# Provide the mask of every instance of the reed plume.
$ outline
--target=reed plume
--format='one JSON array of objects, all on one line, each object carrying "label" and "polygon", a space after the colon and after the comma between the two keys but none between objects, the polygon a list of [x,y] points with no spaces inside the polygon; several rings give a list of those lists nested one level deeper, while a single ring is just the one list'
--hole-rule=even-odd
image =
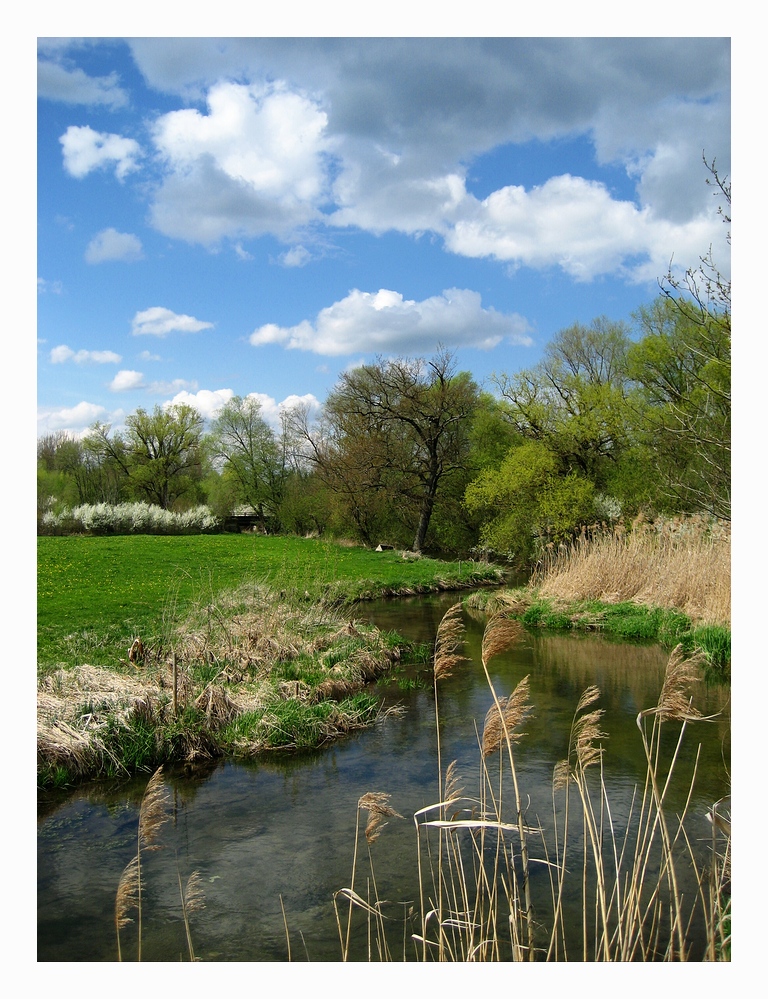
[{"label": "reed plume", "polygon": [[466,661],[466,657],[459,652],[464,640],[465,627],[461,619],[462,611],[462,605],[460,601],[451,606],[444,615],[437,629],[433,665],[435,681],[452,676],[452,669],[461,662]]},{"label": "reed plume", "polygon": [[500,612],[493,616],[485,626],[481,649],[481,664],[494,702],[485,723],[490,725],[487,744],[491,753],[491,746],[500,747],[502,734],[506,745],[514,789],[523,876],[524,910],[522,914],[527,925],[527,956],[530,961],[534,960],[534,936],[533,915],[530,886],[528,848],[521,796],[512,746],[513,742],[512,733],[507,717],[517,725],[530,716],[531,709],[528,705],[528,676],[523,679],[509,698],[500,699],[496,692],[488,668],[490,660],[508,649],[522,635],[522,625]]},{"label": "reed plume", "polygon": [[386,824],[384,818],[389,817],[404,818],[388,804],[391,795],[381,792],[368,792],[359,799],[357,808],[367,810],[368,814],[368,820],[365,830],[366,841],[371,844],[377,839]]},{"label": "reed plume", "polygon": [[701,713],[691,705],[690,687],[699,677],[699,667],[704,663],[704,656],[701,652],[685,657],[682,644],[678,644],[673,650],[668,661],[656,712],[660,721],[674,720],[690,721],[703,719]]},{"label": "reed plume", "polygon": [[482,756],[486,757],[499,750],[505,742],[505,732],[511,742],[518,742],[525,733],[518,730],[532,714],[532,707],[529,701],[529,676],[525,676],[518,684],[510,697],[498,697],[498,702],[491,705],[485,717],[482,740]]},{"label": "reed plume", "polygon": [[508,650],[522,635],[524,630],[521,622],[508,617],[500,612],[490,619],[484,629],[481,652],[482,660],[486,664],[494,657]]},{"label": "reed plume", "polygon": [[118,960],[122,960],[119,930],[133,920],[127,914],[133,908],[137,908],[137,925],[138,929],[137,960],[141,961],[142,924],[142,852],[154,851],[161,848],[158,838],[162,827],[168,819],[167,807],[169,796],[162,777],[162,765],[155,772],[150,779],[144,792],[140,806],[137,836],[137,850],[135,855],[123,871],[118,885],[115,907],[115,920],[118,948]]},{"label": "reed plume", "polygon": [[193,871],[187,881],[186,888],[182,890],[181,874],[177,870],[183,917],[190,960],[194,962],[196,960],[190,932],[189,917],[192,913],[202,910],[205,906],[205,895],[201,877],[198,870]]},{"label": "reed plume", "polygon": [[118,955],[118,961],[122,961],[122,957],[120,937],[120,930],[133,921],[128,913],[138,905],[139,875],[138,858],[136,854],[123,870],[118,886],[115,903],[115,921]]}]

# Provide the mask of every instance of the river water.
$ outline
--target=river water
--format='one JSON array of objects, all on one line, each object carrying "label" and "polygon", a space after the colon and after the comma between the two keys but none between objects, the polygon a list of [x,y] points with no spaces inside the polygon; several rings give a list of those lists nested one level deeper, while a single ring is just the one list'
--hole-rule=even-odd
[{"label": "river water", "polygon": [[[413,667],[404,675],[421,686],[392,682],[383,687],[387,704],[400,704],[405,711],[315,753],[272,756],[254,763],[220,762],[194,772],[167,770],[171,819],[163,831],[164,849],[143,855],[142,961],[189,959],[177,883],[198,870],[205,890],[205,908],[190,917],[196,956],[205,961],[339,961],[341,952],[332,899],[335,891],[350,884],[358,798],[369,792],[385,792],[402,818],[391,818],[372,848],[379,897],[389,900],[393,925],[403,926],[402,912],[419,897],[414,812],[438,800],[434,697],[425,668]],[[629,813],[633,790],[645,775],[645,760],[635,721],[638,711],[657,702],[668,654],[657,647],[609,642],[595,636],[525,634],[522,643],[490,663],[496,692],[506,695],[528,674],[534,714],[515,753],[522,790],[529,799],[528,824],[552,825],[552,770],[566,754],[571,721],[580,693],[592,683],[600,687],[605,741],[604,772],[615,823],[620,825]],[[147,776],[128,782],[96,782],[68,794],[42,794],[38,806],[38,961],[115,961],[117,956],[114,916],[115,891],[122,871],[135,852],[138,809]],[[700,685],[693,702],[704,715],[722,712],[718,720],[689,727],[678,764],[680,779],[670,789],[670,810],[679,812],[684,806],[697,751],[699,755],[688,833],[706,855],[709,833],[705,809],[729,791],[730,722],[727,690]],[[442,766],[454,760],[468,794],[477,794],[481,778],[477,737],[492,700],[479,663],[483,621],[465,613],[467,662],[438,688]],[[441,616],[456,597],[446,596],[363,604],[355,615],[415,640],[432,641]],[[135,959],[136,926],[121,931],[123,959]],[[362,922],[351,955],[365,961],[367,946]],[[413,956],[412,946],[401,942],[396,957]],[[669,725],[670,750],[680,726]]]}]

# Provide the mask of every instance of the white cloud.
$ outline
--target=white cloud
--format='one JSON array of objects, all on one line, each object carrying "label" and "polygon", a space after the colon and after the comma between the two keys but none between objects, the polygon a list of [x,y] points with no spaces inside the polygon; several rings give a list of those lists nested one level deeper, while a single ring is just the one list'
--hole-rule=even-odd
[{"label": "white cloud", "polygon": [[37,67],[38,96],[44,98],[72,104],[79,104],[91,106],[102,105],[114,109],[125,107],[128,103],[127,93],[119,84],[119,77],[115,72],[103,77],[90,77],[80,68],[66,66],[60,62],[49,59],[39,59]]},{"label": "white cloud", "polygon": [[178,378],[170,381],[155,381],[146,386],[146,389],[149,394],[160,395],[164,395],[185,390],[193,390],[197,389],[198,381]]},{"label": "white cloud", "polygon": [[177,314],[164,307],[152,307],[136,313],[133,319],[131,331],[133,335],[151,335],[163,337],[172,332],[196,332],[213,327],[212,323],[195,319],[194,317],[184,314]]},{"label": "white cloud", "polygon": [[228,402],[234,395],[233,390],[225,388],[216,390],[200,390],[194,393],[186,390],[178,391],[169,402],[163,404],[165,408],[171,405],[184,404],[192,406],[206,419],[213,419],[220,408]]},{"label": "white cloud", "polygon": [[[260,414],[274,430],[279,431],[281,427],[280,421],[282,412],[297,405],[306,405],[309,409],[310,415],[316,415],[322,406],[317,397],[310,393],[302,395],[291,394],[279,402],[273,397],[264,393],[252,392],[246,397],[257,400],[261,406]],[[207,420],[213,420],[221,409],[235,394],[232,389],[224,388],[216,390],[180,391],[163,404],[164,408],[178,404],[186,404],[193,407]]]},{"label": "white cloud", "polygon": [[161,356],[156,354],[151,353],[149,350],[143,350],[139,356],[141,360],[148,361],[156,362],[162,360]]},{"label": "white cloud", "polygon": [[141,155],[140,145],[134,140],[111,133],[99,133],[88,126],[69,126],[59,140],[62,145],[64,168],[73,177],[81,179],[94,170],[114,165],[115,173],[118,180],[122,180],[131,172],[139,168],[137,162]]},{"label": "white cloud", "polygon": [[461,347],[492,348],[504,340],[519,344],[530,344],[528,322],[518,314],[505,315],[492,308],[483,308],[478,292],[453,288],[420,302],[404,299],[399,292],[382,289],[375,293],[353,290],[347,297],[320,311],[314,323],[305,320],[293,327],[281,327],[269,323],[255,330],[249,338],[252,345],[257,346],[273,343],[328,356],[338,356],[361,352],[420,352],[434,349],[439,343],[450,348]]},{"label": "white cloud", "polygon": [[307,264],[311,259],[311,254],[303,245],[295,245],[280,255],[279,259],[282,264],[287,267],[301,267]]},{"label": "white cloud", "polygon": [[622,273],[636,280],[652,279],[665,271],[673,254],[680,254],[684,259],[722,236],[722,224],[713,210],[682,223],[673,223],[658,217],[648,208],[639,208],[632,202],[614,200],[603,184],[564,174],[528,191],[518,186],[509,186],[496,191],[481,202],[468,197],[463,217],[446,235],[446,247],[455,253],[469,257],[493,257],[499,260],[535,268],[559,267],[577,281],[590,280],[601,274]]},{"label": "white cloud", "polygon": [[57,430],[67,430],[79,435],[84,430],[99,419],[103,421],[108,412],[102,405],[82,401],[73,407],[57,409],[43,408],[38,411],[38,436]]},{"label": "white cloud", "polygon": [[118,372],[109,384],[109,389],[114,392],[121,392],[144,387],[143,374],[137,371],[124,369]]},{"label": "white cloud", "polygon": [[129,233],[121,233],[113,228],[107,228],[96,234],[85,249],[85,261],[92,264],[108,261],[134,262],[143,258],[141,241],[136,235]]},{"label": "white cloud", "polygon": [[[151,211],[155,226],[170,235],[211,245],[224,237],[255,237],[268,232],[295,244],[278,258],[285,267],[305,263],[297,226],[351,226],[370,232],[435,233],[453,253],[490,257],[538,268],[559,266],[581,280],[602,273],[627,274],[627,261],[648,255],[657,261],[688,242],[686,229],[666,230],[664,224],[697,229],[712,203],[703,181],[701,151],[708,148],[724,172],[730,171],[730,48],[726,38],[641,38],[241,39],[174,39],[172,59],[165,39],[136,39],[130,43],[137,64],[152,86],[197,101],[207,93],[208,114],[190,108],[160,117],[154,138],[169,170]],[[548,199],[555,208],[556,176],[522,199],[534,215],[511,211],[510,192],[517,189],[514,175],[480,206],[467,190],[467,177],[478,157],[500,146],[583,138],[593,144],[595,165],[620,166],[636,186],[634,202],[589,189],[590,176],[572,178],[567,195],[576,199],[564,218],[543,229]],[[676,246],[657,252],[658,236],[680,238]],[[684,263],[696,264],[702,246]]]},{"label": "white cloud", "polygon": [[101,364],[106,363],[118,363],[123,359],[120,355],[112,351],[105,350],[101,351],[90,351],[82,349],[76,352],[66,345],[59,345],[50,351],[50,362],[54,364],[62,363],[71,360],[78,364],[91,363]]},{"label": "white cloud", "polygon": [[318,217],[318,209],[327,194],[325,155],[329,147],[324,134],[328,116],[313,101],[279,83],[251,86],[221,81],[210,88],[207,96],[208,114],[187,108],[158,117],[153,130],[154,142],[168,170],[151,210],[152,223],[164,234],[210,245],[223,237],[258,236],[267,233],[286,234]]},{"label": "white cloud", "polygon": [[60,280],[50,281],[38,276],[37,281],[37,289],[40,294],[48,292],[56,294],[61,294],[63,290],[63,285]]},{"label": "white cloud", "polygon": [[302,395],[293,394],[289,395],[279,402],[267,394],[255,392],[249,393],[248,398],[255,398],[261,405],[260,414],[273,429],[280,430],[282,413],[299,405],[307,407],[311,419],[320,412],[321,403],[313,394],[309,393]]}]

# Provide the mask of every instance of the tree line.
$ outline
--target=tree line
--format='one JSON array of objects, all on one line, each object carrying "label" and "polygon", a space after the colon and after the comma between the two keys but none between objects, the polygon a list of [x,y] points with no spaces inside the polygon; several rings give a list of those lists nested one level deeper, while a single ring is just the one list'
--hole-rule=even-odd
[{"label": "tree line", "polygon": [[[680,281],[667,274],[656,300],[633,315],[630,323],[597,318],[587,325],[577,323],[557,333],[533,368],[493,378],[491,391],[480,388],[469,372],[457,370],[455,356],[442,348],[432,357],[382,359],[344,373],[314,419],[306,405],[283,412],[278,431],[266,423],[256,398],[234,396],[207,427],[196,409],[184,404],[137,411],[126,419],[124,431],[96,422],[81,439],[59,432],[38,439],[38,514],[51,507],[142,500],[170,511],[206,504],[219,519],[248,508],[264,532],[315,533],[444,554],[487,549],[525,567],[548,544],[569,539],[585,525],[646,515],[704,512],[730,521],[730,285],[708,255]],[[728,207],[722,217],[729,224],[730,188],[711,164],[711,174]]]}]

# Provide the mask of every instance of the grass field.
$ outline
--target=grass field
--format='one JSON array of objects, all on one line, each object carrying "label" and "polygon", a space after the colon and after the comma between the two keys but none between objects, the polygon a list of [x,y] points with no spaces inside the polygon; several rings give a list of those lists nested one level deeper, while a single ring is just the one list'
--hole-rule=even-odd
[{"label": "grass field", "polygon": [[37,614],[39,671],[86,661],[94,665],[113,665],[127,653],[134,636],[149,642],[163,635],[187,609],[212,602],[220,592],[250,581],[328,601],[402,591],[417,592],[442,582],[473,583],[491,572],[473,563],[446,563],[427,559],[407,560],[397,551],[375,552],[364,548],[296,537],[267,537],[251,534],[224,534],[208,536],[39,537],[38,542]]}]

